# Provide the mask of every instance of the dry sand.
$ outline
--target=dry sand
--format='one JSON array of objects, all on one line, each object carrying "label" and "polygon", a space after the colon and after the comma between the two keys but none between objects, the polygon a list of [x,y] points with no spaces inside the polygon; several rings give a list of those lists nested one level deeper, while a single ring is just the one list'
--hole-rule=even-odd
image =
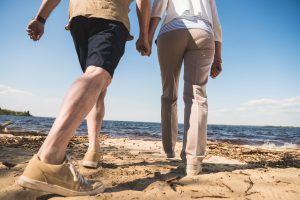
[{"label": "dry sand", "polygon": [[[177,167],[181,163],[179,157],[172,159],[166,159],[161,155],[161,141],[148,140],[114,139],[102,136],[101,148],[103,155],[103,160],[100,169],[87,169],[79,166],[80,172],[89,178],[102,180],[107,188],[104,193],[91,197],[66,197],[29,190],[25,190],[17,185],[16,181],[21,174],[32,155],[37,152],[45,137],[29,134],[2,134],[0,136],[0,200],[12,200],[35,199],[42,200],[49,199],[53,200],[68,199],[77,200],[81,199],[96,200],[103,200],[116,199],[120,200],[157,199],[161,200],[209,199],[251,199],[256,200],[265,199],[276,200],[274,199],[295,200],[300,200],[300,149],[281,150],[261,149],[218,142],[208,142],[208,155],[204,161],[203,171],[200,175],[192,177],[186,177],[183,170]],[[87,148],[87,137],[74,137],[69,147],[69,152],[79,164]],[[176,153],[179,154],[182,143],[178,142]]]}]

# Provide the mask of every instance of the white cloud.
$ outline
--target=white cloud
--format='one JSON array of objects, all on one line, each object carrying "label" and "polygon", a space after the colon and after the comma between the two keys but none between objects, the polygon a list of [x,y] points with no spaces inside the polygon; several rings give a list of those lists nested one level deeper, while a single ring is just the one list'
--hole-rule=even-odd
[{"label": "white cloud", "polygon": [[266,99],[268,98],[253,100],[248,102],[241,107],[240,108],[241,111],[250,110],[254,110],[264,112],[273,112],[271,113],[278,112],[290,112],[299,113],[300,111],[300,95],[295,97],[284,99]]},{"label": "white cloud", "polygon": [[300,95],[294,97],[282,99],[275,99],[267,98],[257,99],[251,100],[243,104],[235,106],[237,107],[212,110],[210,110],[209,121],[210,123],[223,124],[232,124],[255,125],[269,125],[292,126],[300,126]]},{"label": "white cloud", "polygon": [[35,96],[31,93],[26,91],[15,89],[11,87],[3,85],[0,84],[0,95],[18,95],[31,96]]},{"label": "white cloud", "polygon": [[57,98],[49,97],[44,97],[33,93],[29,91],[22,90],[8,86],[0,84],[0,107],[3,108],[15,110],[20,111],[25,111],[29,110],[33,115],[40,116],[56,116],[58,112],[59,106],[60,108],[61,99]]}]

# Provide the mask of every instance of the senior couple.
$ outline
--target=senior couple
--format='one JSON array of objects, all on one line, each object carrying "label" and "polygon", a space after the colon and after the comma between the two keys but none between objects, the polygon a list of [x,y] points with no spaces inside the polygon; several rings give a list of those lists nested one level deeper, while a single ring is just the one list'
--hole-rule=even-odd
[{"label": "senior couple", "polygon": [[[124,52],[126,42],[133,39],[130,33],[130,24],[128,16],[131,0],[70,0],[69,11],[70,21],[66,28],[70,30],[78,56],[84,74],[75,81],[66,94],[60,111],[46,139],[37,154],[31,159],[18,183],[23,187],[66,196],[94,195],[105,191],[102,182],[94,182],[86,179],[79,173],[66,155],[67,146],[75,131],[85,118],[88,126],[89,147],[82,163],[85,167],[97,168],[100,157],[98,136],[104,114],[104,100],[107,88],[112,80],[114,72]],[[167,158],[175,157],[174,151],[178,132],[177,107],[178,85],[181,66],[184,62],[184,101],[185,105],[184,120],[184,137],[181,155],[187,175],[197,175],[201,170],[201,164],[205,155],[207,128],[207,107],[206,86],[209,74],[212,78],[217,77],[221,71],[221,45],[222,35],[216,7],[214,0],[154,0],[151,13],[150,0],[136,0],[140,31],[140,36],[136,43],[137,50],[143,55],[150,55],[154,35],[160,20],[164,18],[157,40],[158,59],[160,64],[163,93],[161,99],[162,142],[164,152]],[[35,41],[39,40],[44,32],[44,25],[52,10],[59,4],[60,0],[44,0],[35,18],[29,23],[27,31],[30,38]]]}]

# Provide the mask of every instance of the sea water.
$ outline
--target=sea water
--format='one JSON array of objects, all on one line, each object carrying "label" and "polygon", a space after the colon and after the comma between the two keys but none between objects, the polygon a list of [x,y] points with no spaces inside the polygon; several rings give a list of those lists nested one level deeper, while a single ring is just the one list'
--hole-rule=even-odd
[{"label": "sea water", "polygon": [[[247,126],[225,125],[208,125],[208,140],[215,141],[224,141],[238,144],[256,146],[261,146],[273,148],[300,148],[300,127],[288,127],[266,126]],[[161,123],[143,122],[117,121],[103,120],[101,133],[109,135],[111,137],[121,137],[143,139],[159,139],[161,136]],[[42,132],[46,134],[48,133],[54,121],[54,118],[38,117],[7,116],[6,116],[0,116],[0,124],[6,121],[11,121],[14,123],[7,128],[14,130],[24,130]],[[87,135],[87,126],[85,120],[76,131],[75,135]],[[183,138],[184,128],[182,124],[179,124],[178,140]]]}]

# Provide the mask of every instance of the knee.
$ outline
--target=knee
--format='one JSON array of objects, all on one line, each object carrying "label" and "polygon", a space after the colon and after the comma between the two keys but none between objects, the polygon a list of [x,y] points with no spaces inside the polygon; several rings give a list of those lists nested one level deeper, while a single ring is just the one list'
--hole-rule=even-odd
[{"label": "knee", "polygon": [[196,85],[192,85],[189,87],[185,87],[184,89],[184,93],[183,97],[185,102],[188,103],[198,102],[196,103],[203,106],[203,107],[207,107],[207,101],[206,88],[202,86]]},{"label": "knee", "polygon": [[161,101],[163,102],[167,102],[173,104],[177,102],[178,96],[177,94],[163,93],[163,95],[161,97]]},{"label": "knee", "polygon": [[107,71],[100,67],[93,66],[89,66],[88,68],[87,66],[86,72],[85,70],[84,76],[88,77],[92,79],[100,81],[104,81],[106,85],[107,83],[109,84],[111,80],[111,76],[110,75]]},{"label": "knee", "polygon": [[164,88],[163,91],[163,95],[162,93],[161,99],[163,102],[176,103],[178,98],[178,92],[175,88],[171,87],[167,87],[169,88]]}]

